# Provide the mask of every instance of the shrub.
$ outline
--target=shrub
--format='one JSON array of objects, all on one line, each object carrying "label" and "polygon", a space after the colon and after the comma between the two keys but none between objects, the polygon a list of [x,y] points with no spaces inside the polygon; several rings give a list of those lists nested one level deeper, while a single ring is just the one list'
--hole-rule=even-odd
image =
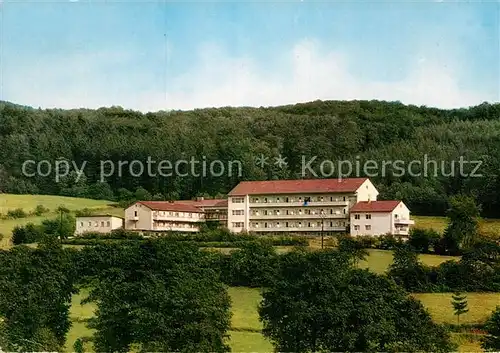
[{"label": "shrub", "polygon": [[12,233],[12,241],[14,245],[24,244],[28,244],[38,242],[42,237],[44,233],[42,226],[36,225],[29,223],[24,226],[16,226]]},{"label": "shrub", "polygon": [[85,217],[90,216],[94,213],[93,212],[92,210],[88,208],[84,208],[84,209],[75,211],[75,215],[78,217]]},{"label": "shrub", "polygon": [[433,251],[439,243],[441,236],[439,233],[432,229],[413,228],[410,231],[408,243],[417,251],[423,253],[430,253],[432,247]]},{"label": "shrub", "polygon": [[7,218],[15,219],[22,218],[26,218],[27,216],[26,212],[21,208],[16,208],[18,209],[10,210],[7,213]]},{"label": "shrub", "polygon": [[35,209],[32,211],[33,215],[38,216],[42,216],[44,214],[49,212],[50,210],[42,205],[37,205]]}]

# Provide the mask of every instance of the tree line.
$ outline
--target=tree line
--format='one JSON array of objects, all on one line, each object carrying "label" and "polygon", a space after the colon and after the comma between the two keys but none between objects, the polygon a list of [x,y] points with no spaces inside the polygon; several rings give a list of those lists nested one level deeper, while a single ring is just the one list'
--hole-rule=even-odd
[{"label": "tree line", "polygon": [[[500,217],[500,148],[500,104],[483,104],[465,109],[446,110],[408,105],[397,102],[365,101],[317,101],[308,103],[270,108],[223,108],[149,113],[145,114],[116,107],[87,110],[35,109],[0,101],[0,191],[12,193],[40,193],[125,201],[136,199],[187,199],[197,196],[220,196],[225,194],[241,180],[302,178],[303,155],[308,160],[316,155],[318,160],[363,162],[371,160],[380,162],[402,160],[407,164],[415,160],[423,162],[424,155],[438,162],[436,166],[412,165],[412,173],[397,174],[394,166],[388,165],[385,175],[381,173],[371,177],[381,192],[381,198],[402,199],[416,214],[443,215],[447,208],[450,196],[469,191],[482,206],[482,216]],[[125,168],[121,176],[115,173],[100,183],[100,160],[110,160],[117,166],[119,161],[147,161],[148,157],[157,161],[164,160],[175,161],[183,159],[241,161],[243,175],[199,176],[193,174],[164,177],[132,174]],[[54,175],[27,177],[22,174],[23,162],[47,160],[54,162],[59,159],[71,160],[79,166],[87,162],[82,177],[73,171],[55,183]],[[283,169],[271,163],[262,168],[255,164],[255,158],[262,154],[270,158],[282,155],[289,164]],[[467,163],[461,173],[458,162],[461,156],[467,161],[480,161],[479,177],[467,176],[476,167]]]}]

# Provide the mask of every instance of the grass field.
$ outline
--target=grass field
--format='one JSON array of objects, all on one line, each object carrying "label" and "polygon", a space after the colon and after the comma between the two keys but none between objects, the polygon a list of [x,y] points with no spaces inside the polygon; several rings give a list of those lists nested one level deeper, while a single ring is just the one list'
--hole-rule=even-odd
[{"label": "grass field", "polygon": [[22,225],[29,223],[40,224],[44,219],[56,217],[55,211],[60,206],[65,207],[71,211],[75,211],[88,208],[100,213],[108,214],[113,214],[119,216],[123,216],[123,209],[112,207],[113,202],[102,200],[93,200],[89,199],[68,197],[48,195],[22,195],[0,194],[0,214],[6,214],[8,210],[21,208],[27,213],[33,211],[37,205],[42,205],[50,211],[42,216],[30,216],[25,218],[13,219],[0,219],[0,233],[5,236],[0,242],[0,249],[4,249],[10,247],[10,239],[12,230],[15,226]]},{"label": "grass field", "polygon": [[[230,336],[230,345],[233,352],[272,352],[273,348],[270,342],[264,338],[260,332],[262,325],[258,317],[257,308],[261,299],[260,289],[232,287],[228,289],[232,302],[232,318]],[[71,309],[71,317],[73,325],[68,335],[66,351],[70,352],[76,339],[83,336],[92,336],[92,331],[87,328],[82,320],[87,319],[93,316],[94,304],[80,305],[80,301],[87,295],[86,290],[74,296]],[[461,317],[461,323],[478,323],[483,322],[500,302],[500,293],[468,293],[469,312]],[[420,300],[429,311],[435,322],[442,323],[456,323],[456,318],[453,314],[450,303],[451,293],[438,293],[434,294],[426,293],[424,294],[413,294],[413,296]],[[460,352],[480,352],[480,346],[475,336],[460,334],[452,334],[453,340],[460,344]],[[87,344],[86,349],[91,351],[91,345]]]},{"label": "grass field", "polygon": [[[433,229],[439,232],[443,232],[448,224],[448,221],[446,217],[422,216],[411,216],[415,221],[415,227],[427,229]],[[481,233],[494,237],[500,237],[500,219],[481,219],[479,223]]]}]

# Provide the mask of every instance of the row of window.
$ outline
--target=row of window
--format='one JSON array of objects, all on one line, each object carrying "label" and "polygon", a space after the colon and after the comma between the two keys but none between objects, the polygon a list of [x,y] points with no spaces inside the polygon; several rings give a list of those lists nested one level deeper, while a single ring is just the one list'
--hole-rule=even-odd
[{"label": "row of window", "polygon": [[[371,225],[365,225],[365,230],[369,231],[370,229],[371,231]],[[354,225],[354,230],[360,230],[360,226],[358,225]]]},{"label": "row of window", "polygon": [[[111,222],[109,221],[101,221],[100,224],[101,227],[109,227],[111,226]],[[94,227],[99,227],[99,222],[97,221],[94,222]],[[88,223],[88,227],[92,227],[92,221],[89,221]],[[84,227],[84,222],[80,222],[80,227]]]},{"label": "row of window", "polygon": [[[361,215],[359,214],[355,214],[354,217],[357,221],[358,220],[361,218]],[[371,218],[371,214],[365,214],[365,218],[368,220],[372,219]]]},{"label": "row of window", "polygon": [[328,214],[333,215],[346,214],[348,209],[341,209],[343,210],[335,209],[308,209],[310,208],[302,210],[302,209],[295,210],[293,209],[288,209],[282,210],[278,209],[270,210],[261,210],[257,209],[251,211],[251,214],[255,216],[264,215],[278,215],[278,216],[282,214],[287,215],[324,215]]},{"label": "row of window", "polygon": [[[278,228],[282,227],[287,228],[300,228],[304,227],[313,228],[320,228],[323,226],[322,222],[252,222],[250,227],[257,228]],[[325,222],[324,225],[326,227],[346,227],[346,221],[338,221],[336,222]],[[232,222],[233,227],[237,228],[241,228],[244,226],[244,222]]]},{"label": "row of window", "polygon": [[[298,197],[282,197],[284,198],[276,197],[261,197],[263,198],[256,197],[252,197],[250,200],[251,203],[258,203],[262,202],[264,203],[295,202],[330,202],[349,201],[349,197],[344,196],[342,197],[332,197],[334,196],[328,197],[321,196],[311,197],[304,197],[300,196]],[[232,197],[232,203],[244,203],[244,197]]]},{"label": "row of window", "polygon": [[[162,211],[161,211],[155,211],[154,214],[154,216],[173,216],[178,217],[193,218],[193,213],[183,212]],[[135,211],[135,215],[137,218],[137,211]]]}]

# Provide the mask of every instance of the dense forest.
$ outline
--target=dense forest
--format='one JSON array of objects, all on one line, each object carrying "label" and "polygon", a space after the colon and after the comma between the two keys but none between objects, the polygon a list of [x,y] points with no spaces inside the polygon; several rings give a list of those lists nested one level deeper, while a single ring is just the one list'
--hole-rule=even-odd
[{"label": "dense forest", "polygon": [[[484,104],[466,109],[445,110],[407,105],[396,102],[366,101],[316,101],[308,103],[268,108],[221,108],[149,113],[145,114],[116,107],[87,110],[36,109],[0,101],[0,191],[8,193],[38,193],[121,200],[136,196],[158,199],[172,199],[224,195],[241,180],[254,180],[316,177],[310,173],[303,175],[303,158],[317,157],[313,166],[317,171],[320,160],[357,162],[362,164],[366,161],[403,161],[406,165],[415,160],[423,162],[411,166],[412,173],[398,173],[390,164],[384,172],[369,175],[381,192],[380,198],[403,199],[415,214],[443,215],[446,210],[449,197],[461,193],[471,194],[482,207],[482,216],[500,218],[500,104]],[[109,160],[114,162],[139,160],[145,163],[149,158],[156,161],[168,160],[173,163],[178,160],[241,161],[241,173],[199,176],[185,168],[188,175],[154,176],[144,173],[140,176],[124,168],[121,176],[116,172],[101,183],[101,161]],[[81,167],[85,161],[84,176],[78,179],[74,171],[57,182],[53,175],[23,176],[23,162],[47,160],[54,164],[57,159],[66,159]],[[466,161],[482,161],[474,176],[468,176],[478,164],[466,164],[462,174],[458,162],[461,157]],[[432,165],[424,175],[423,158],[437,161],[437,171]],[[280,168],[271,161],[279,155],[286,158],[288,166]],[[262,168],[256,164],[255,158],[263,154],[271,162]],[[359,173],[354,169],[350,176],[366,176],[362,167]],[[338,177],[337,170],[329,177]]]}]

